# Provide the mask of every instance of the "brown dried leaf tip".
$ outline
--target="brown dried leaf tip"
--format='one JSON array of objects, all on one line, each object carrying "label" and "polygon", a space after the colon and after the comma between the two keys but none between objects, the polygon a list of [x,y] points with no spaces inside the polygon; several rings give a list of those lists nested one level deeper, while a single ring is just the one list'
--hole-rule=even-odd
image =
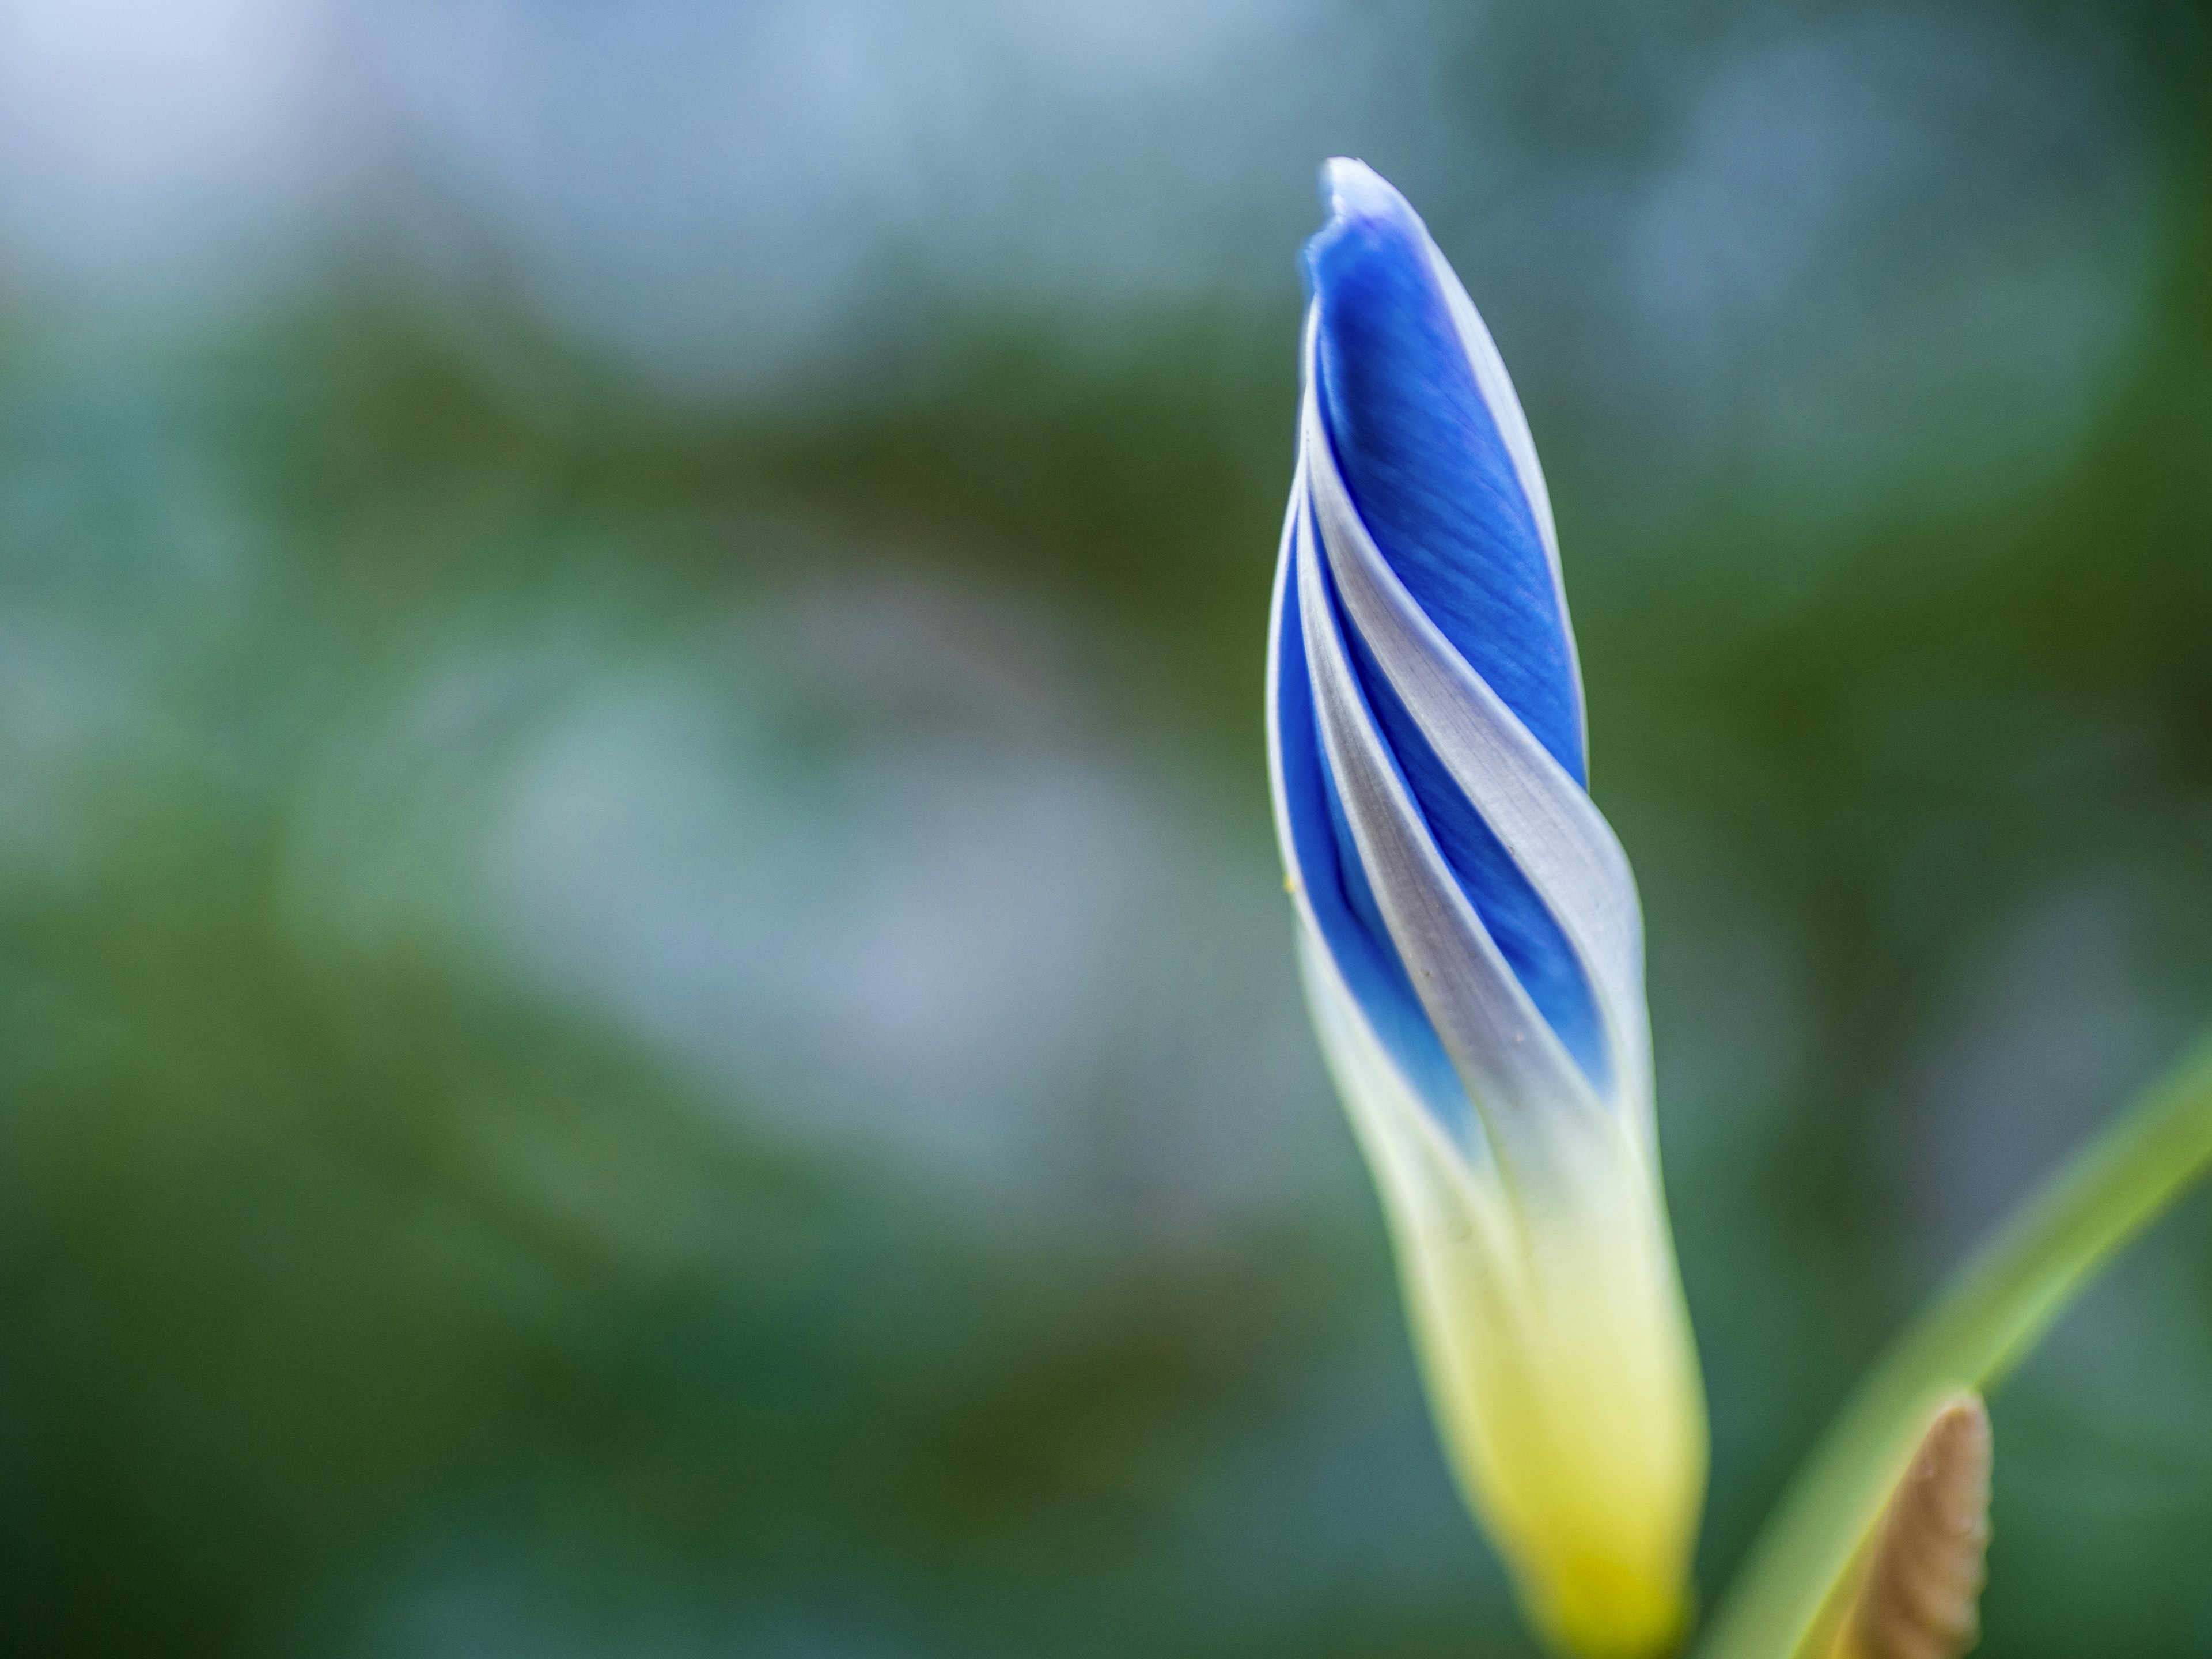
[{"label": "brown dried leaf tip", "polygon": [[1990,1425],[1982,1399],[1970,1392],[1948,1404],[1936,1415],[1887,1507],[1872,1547],[1858,1595],[1839,1635],[1833,1659],[1959,1659],[1978,1640],[1978,1599],[1985,1580],[1992,1447]]}]

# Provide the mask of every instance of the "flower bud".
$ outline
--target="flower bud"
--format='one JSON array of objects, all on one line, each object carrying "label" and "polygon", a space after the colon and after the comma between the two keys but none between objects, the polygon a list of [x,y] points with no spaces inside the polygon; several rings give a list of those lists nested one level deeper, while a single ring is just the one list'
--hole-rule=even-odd
[{"label": "flower bud", "polygon": [[1530,1617],[1553,1642],[1588,1656],[1650,1656],[1668,1650],[1686,1624],[1688,1568],[1707,1468],[1704,1401],[1659,1181],[1638,902],[1625,854],[1588,794],[1583,697],[1547,495],[1525,419],[1492,342],[1463,289],[1404,198],[1360,162],[1338,159],[1324,170],[1330,221],[1310,243],[1298,456],[1277,577],[1269,651],[1268,731],[1279,835],[1298,915],[1302,967],[1323,1049],[1383,1199],[1428,1391],[1460,1484],[1516,1577]]}]

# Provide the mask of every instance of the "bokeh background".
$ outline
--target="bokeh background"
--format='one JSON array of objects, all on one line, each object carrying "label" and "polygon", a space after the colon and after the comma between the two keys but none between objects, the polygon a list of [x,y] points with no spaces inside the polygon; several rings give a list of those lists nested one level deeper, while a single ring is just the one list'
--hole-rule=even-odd
[{"label": "bokeh background", "polygon": [[[0,0],[0,1648],[27,1655],[301,1659],[962,1659],[1525,1656],[1504,1583],[1448,1487],[1416,1389],[1376,1210],[1304,1025],[1267,814],[1259,712],[1263,614],[1291,453],[1300,244],[1322,156],[1363,155],[1424,209],[1512,363],[1553,484],[1591,706],[1596,787],[1644,884],[1669,1182],[1717,1419],[1707,1596],[1857,1370],[1996,1215],[2212,1017],[2212,9],[2162,0],[1656,5],[1652,0]],[[2000,1397],[1991,1656],[2212,1651],[2212,1207],[2197,1200],[2133,1251]]]}]

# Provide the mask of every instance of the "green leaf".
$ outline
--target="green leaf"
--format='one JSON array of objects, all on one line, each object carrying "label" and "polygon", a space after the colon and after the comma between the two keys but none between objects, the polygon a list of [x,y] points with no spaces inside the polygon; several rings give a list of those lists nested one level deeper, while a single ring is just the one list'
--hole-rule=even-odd
[{"label": "green leaf", "polygon": [[1802,1651],[1904,1472],[1932,1414],[1947,1397],[1967,1388],[1985,1389],[2020,1360],[2113,1254],[2212,1167],[2212,1041],[2205,1041],[2035,1191],[1895,1342],[1833,1423],[1768,1522],[1698,1649],[1699,1659],[1790,1659]]}]

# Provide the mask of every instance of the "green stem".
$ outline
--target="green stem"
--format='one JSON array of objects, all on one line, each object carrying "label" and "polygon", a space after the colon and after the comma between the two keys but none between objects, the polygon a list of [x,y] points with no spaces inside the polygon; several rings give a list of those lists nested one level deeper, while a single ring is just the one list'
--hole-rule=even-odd
[{"label": "green stem", "polygon": [[1698,1649],[1699,1659],[1792,1659],[1802,1647],[1904,1472],[1934,1410],[1947,1396],[1992,1384],[2026,1353],[2107,1258],[2212,1167],[2212,1040],[2203,1043],[2035,1191],[1892,1346],[1827,1431],[1771,1517]]}]

